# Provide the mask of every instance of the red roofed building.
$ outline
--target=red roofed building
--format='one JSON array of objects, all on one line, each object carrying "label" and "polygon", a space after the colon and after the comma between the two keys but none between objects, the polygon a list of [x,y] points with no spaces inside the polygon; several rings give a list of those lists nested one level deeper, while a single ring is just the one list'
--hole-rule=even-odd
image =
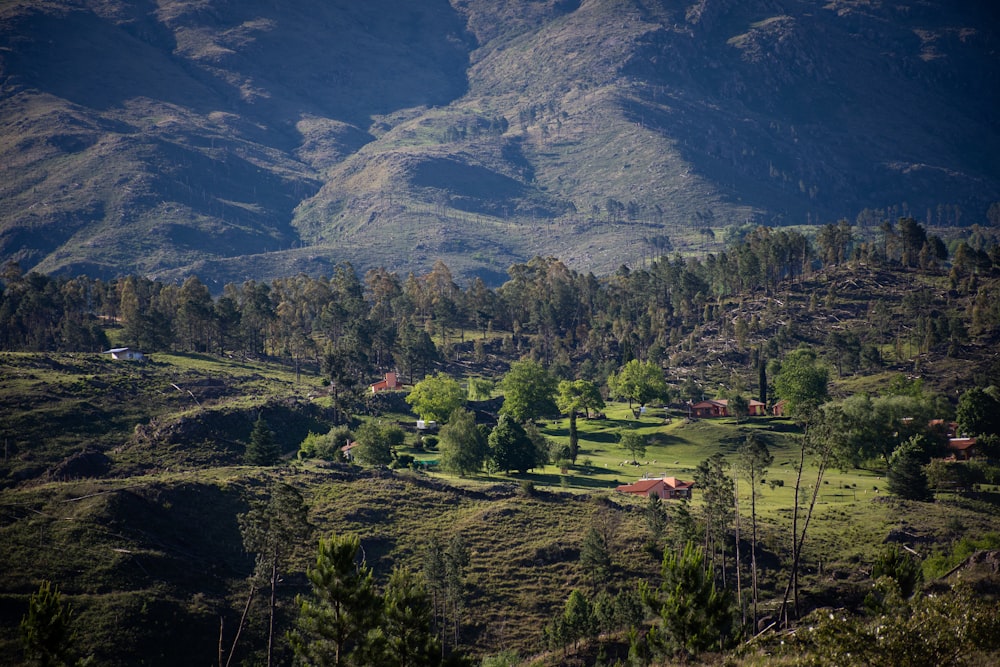
[{"label": "red roofed building", "polygon": [[951,438],[948,442],[948,447],[954,454],[955,460],[969,460],[975,454],[974,449],[977,442],[975,437],[969,438]]},{"label": "red roofed building", "polygon": [[395,390],[401,387],[403,385],[398,380],[397,374],[394,372],[387,372],[385,375],[383,380],[370,385],[370,389],[373,394],[383,391]]},{"label": "red roofed building", "polygon": [[[730,416],[728,408],[729,399],[710,399],[691,404],[691,416],[698,418],[726,417]],[[766,415],[766,405],[759,401],[752,399],[748,401],[748,416],[762,416]]]},{"label": "red roofed building", "polygon": [[693,417],[700,418],[724,417],[728,416],[728,401],[723,399],[721,400],[714,400],[710,399],[691,404],[691,413]]},{"label": "red roofed building", "polygon": [[644,496],[655,494],[662,499],[668,499],[691,498],[691,491],[695,482],[685,482],[673,477],[666,477],[640,480],[632,484],[620,485],[616,488],[618,492]]}]

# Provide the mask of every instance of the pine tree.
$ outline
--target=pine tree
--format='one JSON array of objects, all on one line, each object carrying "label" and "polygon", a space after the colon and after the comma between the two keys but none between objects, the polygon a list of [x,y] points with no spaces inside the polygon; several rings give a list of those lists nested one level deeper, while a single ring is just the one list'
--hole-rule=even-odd
[{"label": "pine tree", "polygon": [[288,635],[297,659],[306,664],[330,665],[337,667],[345,665],[366,664],[366,657],[368,633],[377,626],[381,612],[380,600],[375,590],[372,572],[363,561],[356,562],[361,540],[356,536],[333,536],[329,539],[320,539],[315,566],[307,571],[307,577],[311,585],[311,595],[297,597],[299,616],[296,629]]},{"label": "pine tree", "polygon": [[703,550],[689,542],[680,556],[672,552],[665,553],[661,569],[663,580],[659,590],[653,590],[644,581],[640,587],[640,594],[645,605],[660,617],[662,625],[652,627],[647,636],[648,643],[660,652],[672,655],[693,655],[706,650],[725,648],[731,638],[732,604],[728,591],[717,589],[713,577],[706,571]]},{"label": "pine tree", "polygon": [[580,562],[582,567],[590,576],[594,584],[605,581],[609,577],[612,564],[609,550],[599,531],[592,526],[587,532],[582,543],[580,553]]},{"label": "pine tree", "polygon": [[924,453],[919,441],[919,436],[914,436],[899,446],[892,454],[887,474],[887,485],[890,492],[903,498],[921,501],[931,498],[926,475],[923,469],[923,459]]},{"label": "pine tree", "polygon": [[757,488],[764,479],[768,468],[773,462],[773,456],[770,452],[765,441],[751,433],[740,448],[736,465],[749,482],[751,497],[752,536],[751,541],[751,576],[753,615],[753,623],[752,627],[756,628],[758,612],[758,584],[757,551],[757,513],[756,508]]},{"label": "pine tree", "polygon": [[90,659],[76,662],[73,646],[77,634],[72,630],[73,613],[71,608],[62,604],[60,593],[57,586],[48,581],[44,581],[37,592],[30,596],[28,613],[22,618],[20,625],[25,660],[25,664],[52,667],[76,664],[89,664]]},{"label": "pine tree", "polygon": [[246,463],[258,466],[272,466],[280,462],[280,450],[273,433],[268,426],[262,415],[260,415],[254,425],[245,454]]},{"label": "pine tree", "polygon": [[423,576],[404,568],[396,567],[390,576],[384,595],[384,612],[381,628],[385,638],[383,652],[386,663],[403,667],[433,666],[441,663],[441,646],[433,631],[432,602]]},{"label": "pine tree", "polygon": [[[280,573],[297,547],[307,539],[312,527],[307,521],[308,508],[299,492],[288,484],[278,483],[271,489],[267,500],[252,503],[250,511],[237,517],[246,550],[256,554],[255,568],[251,583],[250,598],[247,605],[247,609],[256,591],[264,581],[270,589],[267,664],[272,664],[277,587]],[[242,620],[234,640],[229,660],[235,650],[242,624]]]}]

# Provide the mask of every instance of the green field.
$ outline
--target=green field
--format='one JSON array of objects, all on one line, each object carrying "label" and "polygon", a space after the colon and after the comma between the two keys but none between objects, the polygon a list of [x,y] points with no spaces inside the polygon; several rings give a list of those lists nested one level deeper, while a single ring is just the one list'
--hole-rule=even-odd
[{"label": "green field", "polygon": [[[145,365],[115,364],[97,355],[2,355],[0,390],[6,448],[0,494],[0,652],[3,664],[17,664],[18,624],[28,597],[44,578],[58,583],[80,616],[80,646],[104,664],[195,664],[215,659],[220,622],[231,633],[244,603],[252,558],[243,551],[235,516],[277,479],[299,488],[309,504],[314,536],[356,532],[378,581],[384,582],[394,564],[418,567],[429,539],[462,535],[470,549],[461,644],[477,657],[512,648],[525,657],[541,650],[541,629],[573,588],[592,589],[578,558],[583,537],[591,526],[615,516],[612,591],[659,578],[659,550],[651,549],[643,512],[645,499],[615,493],[614,487],[652,474],[690,479],[699,462],[721,451],[729,460],[750,431],[766,439],[775,459],[766,477],[782,486],[760,485],[757,496],[764,611],[779,605],[789,553],[789,529],[800,437],[790,421],[760,417],[739,425],[728,419],[691,421],[656,409],[636,421],[626,404],[609,403],[603,419],[579,419],[580,455],[565,471],[551,464],[523,475],[481,474],[461,479],[438,472],[370,470],[295,458],[304,434],[329,429],[326,394],[319,378],[278,365],[197,355],[156,355]],[[904,534],[921,556],[947,555],[956,540],[1000,531],[995,491],[985,488],[974,498],[941,494],[933,504],[886,498],[881,470],[828,470],[821,487],[804,554],[803,594],[809,606],[860,601],[870,584],[867,573],[874,556],[890,534]],[[242,450],[257,413],[266,414],[285,453],[286,464],[272,469],[242,466]],[[290,624],[293,596],[305,589],[302,573],[314,555],[309,543],[300,549],[279,592],[279,624]],[[266,614],[262,602],[252,612],[240,651],[241,659],[254,660],[263,645]],[[650,443],[636,466],[617,442],[621,429],[637,429]],[[568,441],[568,420],[543,420],[541,430],[556,448]],[[86,445],[100,465],[97,475],[67,465]],[[744,541],[749,531],[749,488],[741,478],[738,492]],[[433,461],[438,452],[414,449],[415,433],[400,452]],[[806,465],[801,496],[810,497],[816,469]],[[415,416],[399,411],[382,414],[381,419],[412,421]],[[696,488],[691,509],[698,516],[702,504]]]}]

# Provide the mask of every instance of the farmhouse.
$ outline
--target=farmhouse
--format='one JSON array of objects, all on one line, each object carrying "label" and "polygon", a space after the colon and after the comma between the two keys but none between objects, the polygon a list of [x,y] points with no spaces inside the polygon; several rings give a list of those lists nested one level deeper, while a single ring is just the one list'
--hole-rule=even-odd
[{"label": "farmhouse", "polygon": [[104,354],[109,354],[113,360],[136,360],[141,361],[146,359],[142,352],[125,347],[121,347],[119,348],[113,348],[104,352]]},{"label": "farmhouse", "polygon": [[393,372],[388,372],[384,374],[384,379],[370,385],[370,390],[372,394],[376,394],[381,391],[388,391],[397,389],[401,387],[402,383],[398,381],[397,373]]},{"label": "farmhouse", "polygon": [[956,460],[968,460],[975,455],[975,447],[978,440],[974,437],[967,437],[963,438],[950,438],[948,442],[948,448],[952,451],[953,455]]},{"label": "farmhouse", "polygon": [[[728,405],[728,399],[709,399],[690,405],[690,412],[692,417],[699,418],[707,418],[726,417],[730,416]],[[766,408],[765,404],[759,401],[751,399],[748,403],[748,416],[762,416],[766,414]]]},{"label": "farmhouse", "polygon": [[691,498],[691,491],[695,482],[681,481],[674,477],[664,476],[660,478],[643,479],[632,484],[620,485],[615,490],[619,492],[643,496],[655,494],[662,499],[672,499]]}]

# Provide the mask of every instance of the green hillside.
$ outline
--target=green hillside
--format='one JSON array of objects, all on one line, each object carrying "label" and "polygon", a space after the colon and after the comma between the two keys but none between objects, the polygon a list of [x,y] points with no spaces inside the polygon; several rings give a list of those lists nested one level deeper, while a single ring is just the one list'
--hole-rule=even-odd
[{"label": "green hillside", "polygon": [[[799,603],[802,615],[834,608],[861,615],[873,590],[872,567],[889,542],[916,552],[928,591],[943,592],[960,580],[973,587],[982,605],[997,599],[997,577],[990,569],[1000,532],[996,467],[986,458],[964,467],[978,480],[961,487],[938,481],[932,502],[903,499],[890,491],[885,460],[875,453],[828,467],[820,480],[812,453],[803,460],[803,426],[788,417],[692,419],[684,400],[753,394],[759,380],[756,353],[782,360],[808,344],[829,374],[832,402],[858,395],[951,419],[957,398],[972,387],[996,384],[997,326],[994,268],[971,273],[963,262],[992,261],[993,254],[962,248],[951,272],[855,262],[831,266],[744,294],[726,292],[744,263],[715,275],[681,259],[599,281],[575,275],[558,261],[537,259],[512,269],[510,281],[497,291],[452,291],[449,309],[435,308],[421,296],[434,285],[448,292],[444,265],[394,291],[389,274],[367,275],[365,288],[343,267],[331,280],[285,279],[268,286],[249,283],[214,300],[195,279],[178,288],[139,281],[59,281],[6,268],[1,306],[4,345],[67,345],[67,333],[102,321],[104,335],[120,344],[139,334],[155,345],[145,362],[116,361],[98,352],[0,352],[0,432],[5,452],[0,474],[0,645],[3,665],[22,663],[19,623],[42,580],[54,581],[76,613],[77,649],[105,665],[218,663],[220,626],[226,658],[247,599],[255,559],[244,548],[238,517],[281,483],[298,490],[308,506],[314,535],[296,546],[277,587],[277,662],[292,661],[283,633],[295,623],[295,595],[305,594],[317,537],[355,534],[381,588],[396,565],[423,571],[431,545],[461,538],[470,557],[461,578],[459,623],[445,632],[447,651],[462,650],[474,663],[506,651],[520,665],[590,664],[626,658],[630,642],[622,629],[575,647],[553,645],[543,630],[562,611],[571,590],[633,594],[641,580],[659,586],[661,557],[689,538],[678,501],[667,501],[669,520],[662,535],[653,534],[646,499],[615,493],[615,487],[647,477],[699,478],[704,461],[719,453],[730,466],[750,434],[765,442],[774,459],[754,495],[759,535],[760,618],[772,623],[781,607],[791,559],[791,529],[798,488],[800,524],[812,498],[816,499],[802,553]],[[473,378],[499,380],[516,359],[552,356],[551,370],[571,379],[592,372],[607,395],[626,349],[657,357],[673,398],[636,416],[628,403],[609,399],[604,408],[578,420],[579,450],[575,463],[564,459],[570,440],[569,418],[546,414],[536,420],[550,452],[548,463],[511,476],[485,467],[462,478],[441,470],[442,448],[417,433],[403,391],[371,396],[366,383],[379,378],[372,361],[382,355],[421,377],[411,359],[417,319],[436,355],[422,371],[447,371],[469,386]],[[352,464],[297,457],[300,442],[340,424],[360,434],[362,422],[406,426],[395,462],[413,457],[417,469]],[[781,631],[723,656],[709,652],[689,659],[707,664],[819,660],[823,653]],[[232,658],[238,663],[262,662],[267,641],[267,596],[259,590]],[[244,455],[259,417],[272,429],[283,460],[276,466],[246,466]],[[598,579],[583,556],[594,530],[605,536],[611,563],[607,579]],[[739,475],[737,493],[744,578],[751,520],[749,482]],[[717,509],[707,506],[707,489],[696,486],[690,511],[699,545]],[[734,589],[735,524],[729,523],[719,549],[726,586]],[[729,249],[743,263],[758,250],[782,236],[758,229],[750,242]],[[389,309],[399,318],[398,340],[383,351],[376,325]],[[957,634],[963,653],[987,665],[996,649]],[[623,431],[640,435],[646,448],[636,455],[620,444]],[[322,356],[303,340],[300,327],[311,311],[310,337],[327,345]],[[513,319],[542,307],[567,309],[557,322],[534,316]],[[272,323],[258,330],[251,314],[273,305]],[[227,320],[227,303],[242,314],[237,329],[221,334]],[[469,404],[487,415],[501,405],[494,397]],[[217,338],[220,352],[183,351],[203,344]],[[675,291],[677,321],[660,312]],[[141,314],[128,309],[138,296],[151,299]],[[135,327],[160,316],[157,335]],[[475,324],[489,302],[496,322]],[[626,307],[643,311],[635,318],[608,315]],[[695,297],[683,297],[681,287],[701,284]],[[198,293],[214,306],[198,311]],[[904,414],[899,429],[916,427]]]}]

